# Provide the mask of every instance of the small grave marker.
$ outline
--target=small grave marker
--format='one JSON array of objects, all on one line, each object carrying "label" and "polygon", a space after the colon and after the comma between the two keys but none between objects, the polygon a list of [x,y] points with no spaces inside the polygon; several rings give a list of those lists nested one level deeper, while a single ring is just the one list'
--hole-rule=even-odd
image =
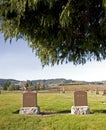
[{"label": "small grave marker", "polygon": [[105,96],[106,94],[106,90],[103,91],[103,96]]},{"label": "small grave marker", "polygon": [[99,94],[99,89],[97,87],[96,92],[96,94]]}]

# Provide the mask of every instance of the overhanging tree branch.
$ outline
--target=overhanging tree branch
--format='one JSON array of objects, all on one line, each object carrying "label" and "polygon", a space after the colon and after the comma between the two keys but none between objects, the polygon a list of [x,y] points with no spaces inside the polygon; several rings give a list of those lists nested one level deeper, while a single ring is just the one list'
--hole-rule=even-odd
[{"label": "overhanging tree branch", "polygon": [[30,43],[30,47],[34,50],[35,54],[41,59],[42,65],[57,64],[65,62],[72,62],[75,64],[84,64],[88,60],[94,59],[99,60],[106,59],[106,20],[105,7],[104,9],[105,4],[105,0],[81,0],[83,1],[75,0],[49,0],[51,1],[46,0],[42,1],[42,0],[6,0],[2,0],[0,3],[0,17],[2,21],[0,28],[1,32],[5,34],[3,35],[6,41],[9,37],[12,41],[13,36],[17,39],[23,38]]}]

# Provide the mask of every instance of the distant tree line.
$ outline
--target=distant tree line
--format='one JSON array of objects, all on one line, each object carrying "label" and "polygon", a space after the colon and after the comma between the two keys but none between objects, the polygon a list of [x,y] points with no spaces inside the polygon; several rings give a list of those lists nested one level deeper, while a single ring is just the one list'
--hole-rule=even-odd
[{"label": "distant tree line", "polygon": [[5,80],[7,81],[1,86],[1,89],[6,90],[12,91],[13,90],[19,90],[19,85],[17,85],[13,83],[9,80]]},{"label": "distant tree line", "polygon": [[43,82],[42,81],[35,83],[32,82],[28,80],[27,81],[25,85],[25,89],[28,90],[28,89],[37,90],[41,90],[45,89],[45,86]]},{"label": "distant tree line", "polygon": [[1,85],[0,86],[0,90],[6,90],[10,91],[15,90],[29,90],[27,89],[36,90],[44,90],[47,86],[44,85],[43,81],[42,81],[35,83],[35,84],[28,80],[24,83],[23,84],[15,83],[11,82],[11,80],[7,80]]}]

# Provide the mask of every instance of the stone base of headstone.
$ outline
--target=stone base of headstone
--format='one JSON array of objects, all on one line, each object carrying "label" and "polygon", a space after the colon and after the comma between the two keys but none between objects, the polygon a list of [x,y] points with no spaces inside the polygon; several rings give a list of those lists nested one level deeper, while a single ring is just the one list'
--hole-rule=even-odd
[{"label": "stone base of headstone", "polygon": [[71,114],[81,115],[90,114],[90,110],[88,106],[72,106],[71,109]]},{"label": "stone base of headstone", "polygon": [[19,114],[34,115],[41,113],[40,112],[40,108],[38,107],[22,107],[19,112]]}]

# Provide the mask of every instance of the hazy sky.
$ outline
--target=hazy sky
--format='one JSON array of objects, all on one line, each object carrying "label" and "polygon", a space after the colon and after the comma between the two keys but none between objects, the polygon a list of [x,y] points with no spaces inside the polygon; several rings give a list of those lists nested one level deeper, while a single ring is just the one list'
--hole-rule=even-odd
[{"label": "hazy sky", "polygon": [[10,45],[9,41],[8,41],[5,43],[1,34],[0,36],[0,78],[11,79],[9,78],[20,80],[28,80],[45,79],[49,79],[62,78],[76,80],[95,81],[97,81],[106,80],[106,61],[98,62],[88,62],[84,65],[78,65],[76,66],[71,63],[60,65],[56,65],[52,67],[50,66],[48,66],[44,68],[42,68],[42,66],[39,59],[38,59],[32,51],[31,48],[29,48],[27,43],[25,41],[21,40],[17,41],[15,40],[14,39]]}]

